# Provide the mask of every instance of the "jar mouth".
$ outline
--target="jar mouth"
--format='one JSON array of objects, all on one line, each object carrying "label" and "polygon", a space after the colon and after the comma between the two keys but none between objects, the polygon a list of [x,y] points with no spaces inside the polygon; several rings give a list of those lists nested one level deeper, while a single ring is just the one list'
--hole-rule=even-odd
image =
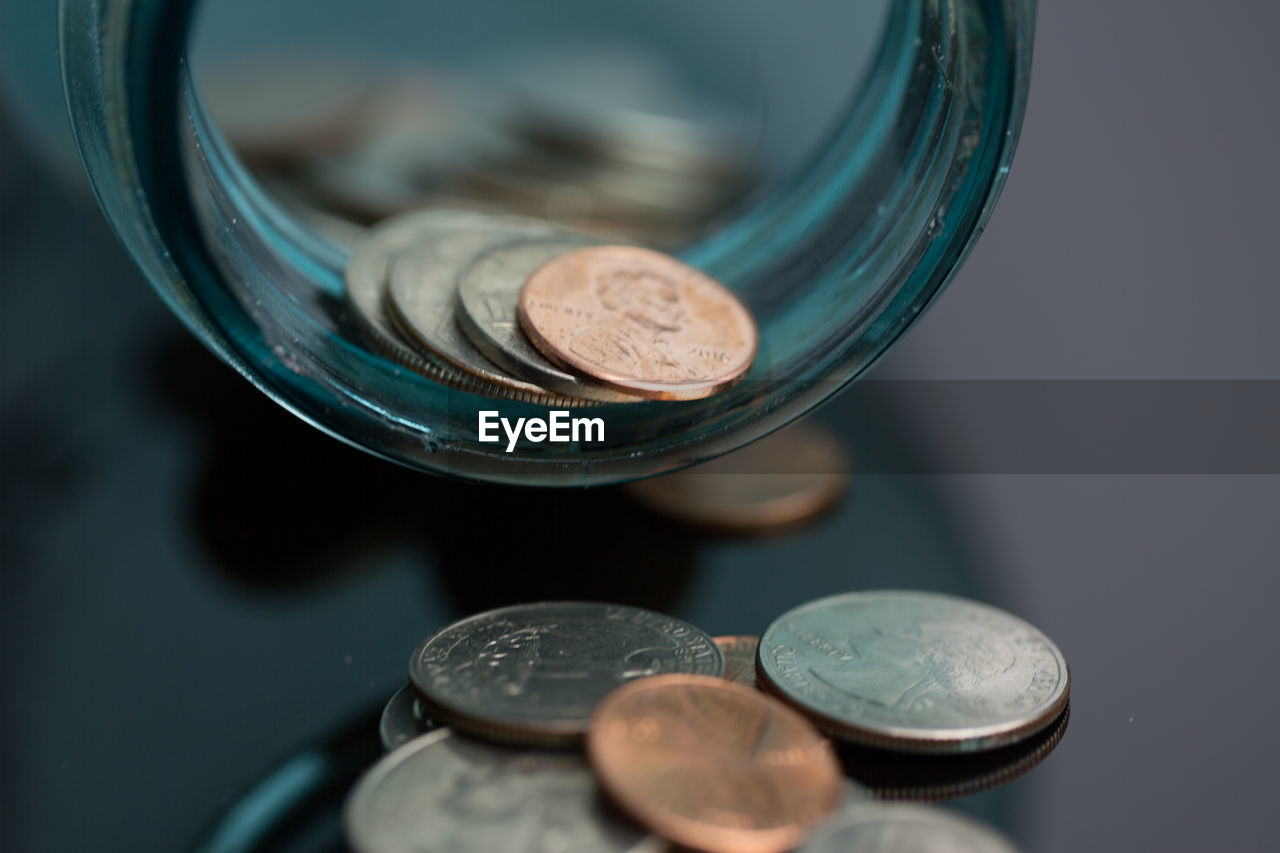
[{"label": "jar mouth", "polygon": [[191,0],[63,2],[60,18],[64,81],[82,158],[107,216],[155,287],[196,336],[265,393],[306,421],[352,445],[411,467],[464,478],[542,485],[596,485],[661,473],[735,449],[799,417],[870,367],[938,295],[980,234],[1007,175],[1025,105],[1035,4],[925,0],[893,4],[874,64],[835,133],[798,173],[770,188],[723,227],[678,255],[734,290],[754,313],[760,328],[760,354],[746,380],[704,400],[603,405],[590,411],[606,423],[605,441],[595,444],[502,446],[478,441],[477,413],[499,408],[506,418],[546,416],[546,407],[491,399],[444,387],[374,352],[342,320],[343,254],[266,196],[213,129],[192,83],[184,52],[194,6]]}]

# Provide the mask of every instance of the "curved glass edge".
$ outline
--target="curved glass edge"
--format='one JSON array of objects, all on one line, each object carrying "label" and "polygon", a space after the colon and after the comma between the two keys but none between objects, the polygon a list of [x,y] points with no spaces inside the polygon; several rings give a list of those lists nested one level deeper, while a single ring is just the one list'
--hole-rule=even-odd
[{"label": "curved glass edge", "polygon": [[[997,22],[987,54],[988,80],[994,81],[976,152],[986,168],[967,170],[965,186],[955,187],[945,221],[937,223],[905,284],[845,346],[811,367],[809,380],[763,383],[748,395],[754,410],[730,412],[745,401],[740,393],[730,404],[703,407],[695,424],[674,439],[620,455],[617,449],[565,458],[510,457],[453,442],[412,421],[399,421],[351,388],[344,395],[302,376],[271,372],[264,342],[243,330],[215,325],[220,314],[194,297],[219,293],[217,267],[201,240],[193,205],[181,185],[178,105],[184,100],[182,47],[192,4],[179,0],[151,3],[64,0],[61,10],[61,41],[67,97],[85,165],[107,218],[162,297],[200,340],[259,388],[302,419],[344,441],[394,461],[448,475],[542,485],[591,485],[659,473],[734,449],[802,415],[868,367],[936,297],[974,243],[998,198],[1016,144],[1027,88],[1035,4],[1008,1],[973,4],[987,22]],[[166,83],[142,98],[128,96],[138,81]],[[665,420],[683,420],[687,415],[673,411]],[[716,249],[704,247],[711,266]]]}]

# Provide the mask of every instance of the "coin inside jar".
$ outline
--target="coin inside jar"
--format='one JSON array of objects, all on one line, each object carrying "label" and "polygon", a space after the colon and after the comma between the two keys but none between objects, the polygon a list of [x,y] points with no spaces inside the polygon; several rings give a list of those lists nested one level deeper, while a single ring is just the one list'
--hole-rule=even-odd
[{"label": "coin inside jar", "polygon": [[519,322],[533,344],[549,359],[614,388],[645,398],[674,400],[703,398],[729,387],[745,375],[757,352],[758,334],[753,317],[735,295],[709,277],[667,255],[651,250],[628,246],[590,246],[556,256],[531,273],[519,296]]},{"label": "coin inside jar", "polygon": [[548,260],[586,244],[587,239],[558,238],[554,240],[519,241],[493,246],[479,254],[458,275],[458,319],[464,332],[474,345],[495,364],[519,377],[561,394],[605,402],[634,402],[638,397],[599,383],[586,380],[548,361],[521,331],[517,317],[517,304],[523,284],[530,273]]},{"label": "coin inside jar", "polygon": [[549,602],[510,606],[457,621],[423,642],[411,658],[410,674],[430,718],[476,735],[502,741],[560,746],[580,743],[597,702],[614,688],[633,679],[664,673],[691,673],[719,677],[724,671],[724,656],[708,635],[684,621],[640,608],[589,602]]},{"label": "coin inside jar", "polygon": [[761,687],[803,712],[823,731],[848,742],[909,752],[934,753],[972,752],[1021,741],[1054,722],[1068,701],[1069,673],[1061,652],[1043,633],[1017,617],[990,606],[948,595],[913,591],[878,591],[837,595],[794,608],[773,622],[762,637],[757,671]]},{"label": "coin inside jar", "polygon": [[686,675],[666,675],[643,679],[619,688],[603,700],[593,716],[587,742],[589,758],[603,787],[624,811],[659,835],[677,843],[714,853],[774,853],[792,848],[839,803],[842,790],[841,772],[828,742],[800,715],[758,691],[719,679]]}]

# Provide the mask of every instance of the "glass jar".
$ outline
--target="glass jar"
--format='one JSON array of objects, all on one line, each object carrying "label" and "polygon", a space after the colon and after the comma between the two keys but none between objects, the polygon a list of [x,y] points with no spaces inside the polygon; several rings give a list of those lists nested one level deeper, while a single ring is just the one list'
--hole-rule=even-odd
[{"label": "glass jar", "polygon": [[[498,408],[506,418],[546,416],[546,407],[491,399],[444,387],[381,356],[350,330],[343,317],[343,251],[267,195],[216,132],[199,98],[186,55],[196,5],[189,0],[62,0],[60,20],[62,70],[77,142],[100,203],[121,239],[167,304],[200,340],[262,391],[311,424],[357,447],[422,470],[475,479],[543,485],[596,485],[665,472],[736,448],[804,414],[869,368],[939,294],[981,232],[1002,187],[1014,151],[1027,93],[1035,9],[1034,0],[892,0],[873,50],[848,58],[851,97],[820,143],[760,183],[731,213],[676,253],[733,289],[753,311],[760,329],[760,354],[746,379],[723,393],[698,401],[608,404],[589,411],[607,424],[603,443],[494,445],[477,440],[478,412]],[[802,20],[803,27],[824,28],[824,20]]]}]

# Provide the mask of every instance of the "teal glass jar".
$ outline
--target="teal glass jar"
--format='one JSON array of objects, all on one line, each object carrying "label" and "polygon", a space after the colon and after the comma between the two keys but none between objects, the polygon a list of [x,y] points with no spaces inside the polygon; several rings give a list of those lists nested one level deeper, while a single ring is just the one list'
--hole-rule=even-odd
[{"label": "teal glass jar", "polygon": [[[478,412],[499,407],[506,418],[546,416],[539,406],[490,399],[443,387],[377,354],[343,320],[343,251],[275,202],[251,177],[213,127],[199,97],[186,54],[196,18],[193,0],[61,0],[60,27],[63,78],[78,146],[101,207],[147,278],[192,333],[263,392],[311,424],[359,448],[419,469],[472,479],[542,485],[597,485],[665,472],[735,449],[804,414],[869,368],[938,295],[980,234],[1003,185],[1016,144],[1028,87],[1035,12],[1034,0],[891,0],[867,50],[847,57],[849,98],[818,141],[782,169],[760,168],[764,179],[724,218],[676,253],[728,286],[752,309],[760,328],[760,353],[747,379],[724,393],[696,402],[608,405],[590,410],[607,424],[603,443],[494,445],[477,440]],[[829,21],[801,17],[802,24],[839,41]]]}]

